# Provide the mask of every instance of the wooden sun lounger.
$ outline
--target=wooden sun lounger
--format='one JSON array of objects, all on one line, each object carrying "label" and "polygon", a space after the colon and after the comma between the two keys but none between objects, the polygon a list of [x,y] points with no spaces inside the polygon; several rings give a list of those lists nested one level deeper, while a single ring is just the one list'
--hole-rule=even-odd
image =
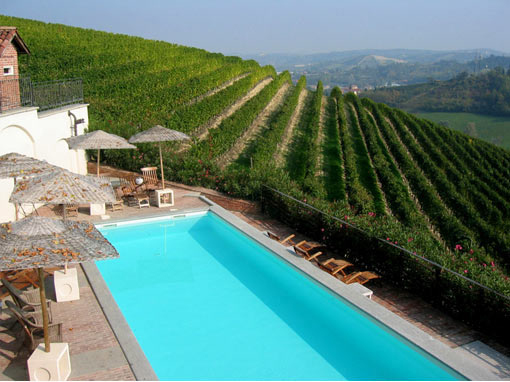
[{"label": "wooden sun lounger", "polygon": [[283,239],[282,239],[277,235],[269,231],[267,231],[267,233],[268,237],[274,240],[279,242],[280,244],[287,245],[296,245],[292,240],[295,236],[295,234],[292,234],[287,237]]},{"label": "wooden sun lounger", "polygon": [[321,268],[332,275],[337,275],[335,274],[340,273],[344,276],[346,276],[344,269],[348,267],[353,265],[353,264],[345,260],[335,259],[336,258],[331,258],[319,264]]},{"label": "wooden sun lounger", "polygon": [[307,251],[318,251],[325,252],[326,250],[326,246],[320,243],[315,242],[311,242],[304,240],[302,240],[302,241],[296,244],[296,246]]},{"label": "wooden sun lounger", "polygon": [[145,185],[136,185],[134,176],[129,179],[123,178],[122,183],[120,187],[119,196],[126,201],[127,205],[131,207],[137,207],[141,208],[150,206],[149,200],[150,200],[149,196],[146,191]]},{"label": "wooden sun lounger", "polygon": [[372,272],[368,271],[364,271],[362,272],[354,272],[346,276],[342,277],[337,276],[341,281],[347,284],[355,283],[356,282],[362,285],[373,279],[380,278],[380,276]]},{"label": "wooden sun lounger", "polygon": [[294,249],[296,253],[305,259],[309,261],[313,261],[318,264],[318,256],[319,256],[323,253],[321,252],[314,252],[313,254],[299,247],[295,246],[294,245]]}]

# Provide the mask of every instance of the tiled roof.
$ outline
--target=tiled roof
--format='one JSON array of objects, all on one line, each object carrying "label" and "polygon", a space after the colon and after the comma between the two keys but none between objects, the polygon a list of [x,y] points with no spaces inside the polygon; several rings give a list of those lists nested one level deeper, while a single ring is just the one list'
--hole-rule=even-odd
[{"label": "tiled roof", "polygon": [[0,57],[2,56],[4,51],[10,43],[13,43],[19,53],[23,53],[30,54],[30,52],[24,42],[19,35],[17,31],[16,27],[0,26]]}]

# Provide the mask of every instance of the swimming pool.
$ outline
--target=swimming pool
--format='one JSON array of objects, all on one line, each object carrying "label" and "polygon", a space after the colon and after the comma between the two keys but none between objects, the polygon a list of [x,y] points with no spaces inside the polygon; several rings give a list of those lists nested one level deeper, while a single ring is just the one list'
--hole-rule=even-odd
[{"label": "swimming pool", "polygon": [[405,340],[288,264],[279,257],[253,241],[214,214],[208,213],[202,216],[169,219],[99,228],[121,254],[119,259],[97,263],[98,268],[158,377],[167,380],[448,380],[463,379],[460,375]]}]

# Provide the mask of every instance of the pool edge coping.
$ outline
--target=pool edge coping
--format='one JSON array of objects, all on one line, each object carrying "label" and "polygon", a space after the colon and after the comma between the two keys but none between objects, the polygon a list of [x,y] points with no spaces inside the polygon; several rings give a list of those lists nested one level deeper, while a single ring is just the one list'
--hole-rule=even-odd
[{"label": "pool edge coping", "polygon": [[[292,266],[375,319],[446,365],[465,378],[472,380],[502,380],[498,376],[486,369],[474,366],[460,354],[448,346],[379,304],[351,290],[340,282],[334,277],[305,260],[297,256],[281,244],[271,239],[261,231],[257,229],[201,194],[198,198],[207,203],[210,207],[203,207],[194,209],[163,213],[138,219],[133,218],[117,219],[106,222],[96,222],[97,225],[105,225],[134,220],[144,220],[153,218],[177,215],[202,211],[211,211],[255,241],[284,260]],[[84,272],[108,321],[137,380],[159,380],[154,371],[100,273],[95,263],[82,263]]]},{"label": "pool edge coping", "polygon": [[124,316],[113,297],[107,285],[94,262],[90,262],[81,264],[86,277],[107,320],[113,332],[136,379],[139,380],[157,381],[159,380]]}]

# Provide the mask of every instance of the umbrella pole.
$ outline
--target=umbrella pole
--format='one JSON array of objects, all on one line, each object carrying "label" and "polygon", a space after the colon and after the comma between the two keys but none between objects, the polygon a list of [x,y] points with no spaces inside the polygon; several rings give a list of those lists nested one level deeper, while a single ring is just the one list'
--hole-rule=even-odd
[{"label": "umbrella pole", "polygon": [[[15,210],[15,221],[18,221],[19,219],[19,212],[18,203],[15,202],[14,204]],[[14,186],[15,186],[14,188],[16,189],[16,179],[14,176],[13,180],[14,178]]]},{"label": "umbrella pole", "polygon": [[159,146],[160,162],[161,172],[162,182],[162,186],[163,190],[165,188],[164,173],[163,166],[162,153],[161,142],[159,142]]},{"label": "umbrella pole", "polygon": [[43,324],[44,336],[45,352],[50,352],[50,343],[48,331],[48,320],[49,322],[48,316],[46,300],[46,295],[44,279],[44,271],[41,266],[38,270],[40,285],[40,296],[42,312]]},{"label": "umbrella pole", "polygon": [[100,171],[100,167],[99,169],[100,163],[100,149],[98,149],[97,152],[97,177],[99,177]]}]

